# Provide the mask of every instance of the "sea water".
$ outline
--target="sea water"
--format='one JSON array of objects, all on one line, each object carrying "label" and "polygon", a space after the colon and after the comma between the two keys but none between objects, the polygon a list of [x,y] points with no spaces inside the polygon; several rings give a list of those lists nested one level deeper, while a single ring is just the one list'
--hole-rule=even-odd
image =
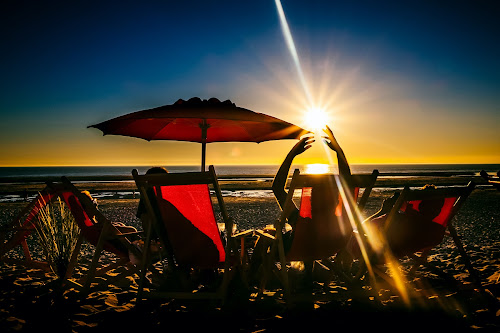
[{"label": "sea water", "polygon": [[[58,177],[63,176],[72,177],[85,176],[83,177],[102,176],[130,176],[133,169],[137,169],[141,175],[151,167],[147,166],[64,166],[56,167],[0,167],[0,178],[5,182],[8,178],[43,177]],[[351,169],[352,173],[370,173],[375,169],[382,173],[404,173],[437,172],[471,173],[477,176],[482,169],[489,173],[495,173],[500,170],[500,164],[377,164],[352,164]],[[222,165],[215,167],[217,174],[222,176],[229,175],[275,175],[280,165]],[[201,170],[199,166],[164,166],[171,172],[192,172]],[[292,165],[291,171],[297,168],[303,172],[307,170],[308,165]],[[337,172],[336,166],[328,166],[328,172]]]},{"label": "sea water", "polygon": [[[21,179],[27,179],[35,177],[53,177],[57,178],[62,176],[73,177],[86,177],[90,179],[96,176],[107,176],[126,177],[131,175],[131,170],[137,169],[142,175],[151,167],[147,166],[62,166],[60,167],[0,167],[0,180],[5,183],[17,181]],[[438,173],[443,172],[473,175],[478,176],[481,170],[495,174],[500,170],[500,164],[382,164],[378,165],[372,164],[352,164],[351,168],[352,174],[370,174],[375,168],[382,174]],[[236,165],[224,166],[215,166],[217,174],[221,178],[231,175],[243,176],[248,175],[259,182],[258,176],[270,176],[275,175],[279,167],[278,165]],[[223,191],[223,196],[252,197],[273,197],[271,190],[239,190],[237,191]],[[199,166],[165,166],[171,172],[194,172],[200,170]],[[0,195],[0,202],[11,202],[24,200],[25,198],[17,194]],[[119,195],[130,196],[130,193],[118,193],[104,192],[95,194],[95,196],[101,198]],[[291,172],[297,168],[303,173],[311,169],[311,165],[292,165]],[[337,173],[337,166],[328,166],[327,172]]]}]

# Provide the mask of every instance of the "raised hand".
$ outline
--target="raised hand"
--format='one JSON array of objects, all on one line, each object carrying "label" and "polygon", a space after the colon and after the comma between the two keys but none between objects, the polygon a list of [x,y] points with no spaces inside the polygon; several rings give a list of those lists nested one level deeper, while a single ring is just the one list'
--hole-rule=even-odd
[{"label": "raised hand", "polygon": [[334,135],[330,128],[327,126],[323,130],[326,134],[326,136],[323,136],[324,143],[331,149],[337,153],[338,164],[339,168],[339,174],[343,177],[347,177],[351,175],[350,167],[346,157],[343,151]]},{"label": "raised hand", "polygon": [[324,142],[329,148],[337,152],[339,152],[342,150],[333,133],[329,127],[327,125],[325,129],[322,130],[328,135],[324,136],[323,135]]},{"label": "raised hand", "polygon": [[312,145],[315,141],[314,136],[308,135],[304,135],[298,143],[290,150],[290,155],[295,156],[296,156],[304,152],[308,149],[311,148]]},{"label": "raised hand", "polygon": [[287,195],[287,192],[285,191],[285,187],[291,165],[293,160],[297,155],[302,153],[311,147],[314,142],[314,136],[306,134],[294,146],[289,152],[280,167],[273,181],[272,189],[275,196],[278,202],[283,209]]}]

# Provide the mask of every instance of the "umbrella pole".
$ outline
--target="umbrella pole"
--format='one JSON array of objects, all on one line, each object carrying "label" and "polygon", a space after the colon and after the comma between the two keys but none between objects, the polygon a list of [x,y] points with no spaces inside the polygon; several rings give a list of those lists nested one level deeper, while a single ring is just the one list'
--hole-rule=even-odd
[{"label": "umbrella pole", "polygon": [[204,142],[206,141],[202,142],[202,156],[201,167],[201,171],[205,171],[205,167],[206,153],[206,142]]},{"label": "umbrella pole", "polygon": [[209,125],[207,124],[205,119],[203,119],[203,121],[200,125],[200,126],[202,133],[202,152],[201,171],[203,172],[205,171],[206,155],[206,148],[207,132]]}]

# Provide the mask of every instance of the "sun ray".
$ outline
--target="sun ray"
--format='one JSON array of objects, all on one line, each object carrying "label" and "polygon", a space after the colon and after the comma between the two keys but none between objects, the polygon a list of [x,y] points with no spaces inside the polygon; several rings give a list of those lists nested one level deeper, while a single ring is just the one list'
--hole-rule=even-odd
[{"label": "sun ray", "polygon": [[[334,65],[329,62],[323,63],[322,75],[318,76],[320,81],[318,86],[309,86],[305,76],[291,32],[280,0],[275,0],[283,35],[297,72],[300,84],[296,84],[295,80],[288,80],[281,78],[282,83],[293,95],[299,103],[299,108],[304,114],[303,122],[315,133],[316,141],[322,142],[323,129],[326,125],[330,125],[336,113],[343,113],[337,117],[347,118],[353,109],[368,105],[378,97],[379,85],[371,85],[369,80],[361,80],[359,75],[360,71],[359,66],[347,71],[337,71]],[[383,241],[378,236],[365,229],[362,223],[363,218],[349,188],[345,186],[347,180],[341,179],[341,175],[335,175],[335,182],[345,206],[348,218],[353,229],[357,231],[356,237],[360,246],[362,257],[366,265],[371,282],[375,280],[374,275],[378,268],[371,261],[372,251],[379,257],[384,257],[390,274],[385,277],[391,281],[405,303],[409,305],[409,297],[406,281],[399,269],[399,263],[383,245]],[[329,171],[335,164],[333,153],[327,146],[323,145],[329,165],[311,164],[307,166],[306,173],[324,173]],[[286,104],[291,101],[284,98]],[[314,97],[312,91],[317,92]],[[297,106],[292,109],[297,110]]]},{"label": "sun ray", "polygon": [[309,88],[305,79],[298,55],[292,35],[280,0],[274,0],[278,11],[281,26],[284,37],[293,60],[294,60],[295,65],[303,88],[309,102],[309,104],[312,104],[312,97]]}]

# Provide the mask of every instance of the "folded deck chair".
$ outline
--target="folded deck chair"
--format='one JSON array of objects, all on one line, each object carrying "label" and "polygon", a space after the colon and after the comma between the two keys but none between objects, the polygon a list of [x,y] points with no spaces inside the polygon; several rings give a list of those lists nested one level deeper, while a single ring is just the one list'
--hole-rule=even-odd
[{"label": "folded deck chair", "polygon": [[[428,262],[427,258],[432,249],[440,244],[445,236],[450,236],[463,260],[465,266],[474,283],[481,289],[481,283],[477,273],[473,266],[454,225],[453,226],[452,220],[476,185],[472,181],[466,186],[457,186],[445,188],[431,189],[416,189],[412,190],[408,187],[404,188],[390,212],[387,214],[386,229],[391,228],[390,223],[397,223],[397,215],[402,214],[407,217],[411,214],[422,214],[432,202],[438,203],[438,210],[431,214],[433,216],[431,224],[435,223],[435,228],[424,228],[429,231],[429,237],[428,239],[422,238],[422,232],[418,231],[415,232],[415,237],[418,237],[417,242],[409,241],[403,246],[398,246],[396,253],[392,253],[396,258],[409,257],[413,259],[414,263],[410,271],[413,272],[422,265],[424,265],[435,270],[437,269]],[[387,278],[384,272],[377,268],[376,272],[381,276]],[[420,241],[424,239],[424,243]]]},{"label": "folded deck chair", "polygon": [[[139,268],[130,261],[130,255],[137,258],[142,256],[142,251],[131,243],[131,238],[141,233],[136,231],[125,232],[121,232],[118,225],[112,222],[103,215],[97,208],[90,198],[73,185],[65,176],[61,178],[62,183],[55,186],[61,189],[58,193],[70,210],[80,230],[80,235],[76,246],[71,257],[67,273],[65,278],[66,282],[70,283],[80,288],[83,294],[87,294],[94,278],[120,266],[125,266],[128,270],[123,274],[117,277],[121,277],[135,273]],[[81,246],[84,240],[94,246],[94,252],[88,272],[83,278],[76,280],[71,278],[72,273],[77,262]],[[99,261],[104,250],[115,255],[118,260],[113,263],[99,267]],[[133,228],[126,228],[133,230]]]},{"label": "folded deck chair", "polygon": [[[340,192],[338,184],[345,184],[338,176],[330,174],[316,175],[301,175],[299,170],[295,170],[289,187],[289,191],[280,218],[275,226],[276,236],[269,235],[259,232],[261,237],[266,237],[272,240],[270,250],[266,251],[264,262],[264,272],[260,287],[262,292],[266,287],[267,279],[271,276],[271,272],[275,272],[283,287],[284,296],[287,301],[291,301],[292,296],[302,297],[303,295],[310,298],[311,294],[307,295],[292,294],[287,267],[291,261],[297,261],[310,262],[329,258],[345,247],[352,234],[353,224],[360,222],[351,221],[346,210],[354,211],[360,187],[366,186],[362,202],[364,206],[372,189],[378,173],[375,172],[371,175],[353,177],[350,182],[350,186],[355,186],[353,193],[350,188],[343,185]],[[278,231],[283,230],[294,204],[294,193],[296,189],[300,191],[299,215],[292,236]],[[318,295],[317,300],[324,297]]]},{"label": "folded deck chair", "polygon": [[[27,239],[37,227],[37,216],[40,210],[43,209],[57,198],[59,193],[56,189],[47,186],[20,212],[12,222],[2,228],[0,235],[0,261],[21,264],[25,266],[43,269],[49,271],[51,265],[46,261],[34,260],[27,243]],[[21,246],[24,259],[14,259],[8,256],[8,252],[18,247]]]},{"label": "folded deck chair", "polygon": [[500,171],[498,172],[496,177],[494,176],[490,176],[485,170],[481,170],[480,174],[483,179],[486,180],[488,184],[493,186],[495,188],[500,191]]},{"label": "folded deck chair", "polygon": [[[209,166],[209,171],[203,172],[174,173],[143,175],[139,175],[137,170],[133,170],[133,176],[140,192],[152,224],[146,231],[146,243],[150,242],[151,230],[155,231],[163,247],[167,251],[168,269],[172,276],[183,281],[176,281],[165,284],[163,289],[152,290],[148,293],[143,293],[145,279],[147,272],[147,265],[148,249],[144,254],[137,299],[139,302],[143,297],[219,299],[224,301],[230,280],[237,267],[241,263],[237,248],[238,240],[244,243],[244,237],[252,232],[252,230],[235,235],[233,233],[233,222],[229,217],[223,199],[215,171],[213,166]],[[193,269],[205,269],[217,271],[222,271],[222,282],[216,286],[216,290],[204,291],[195,290],[197,286],[185,285],[190,281],[182,274]],[[225,245],[219,231],[211,196],[209,184],[215,194],[227,235]]]}]

